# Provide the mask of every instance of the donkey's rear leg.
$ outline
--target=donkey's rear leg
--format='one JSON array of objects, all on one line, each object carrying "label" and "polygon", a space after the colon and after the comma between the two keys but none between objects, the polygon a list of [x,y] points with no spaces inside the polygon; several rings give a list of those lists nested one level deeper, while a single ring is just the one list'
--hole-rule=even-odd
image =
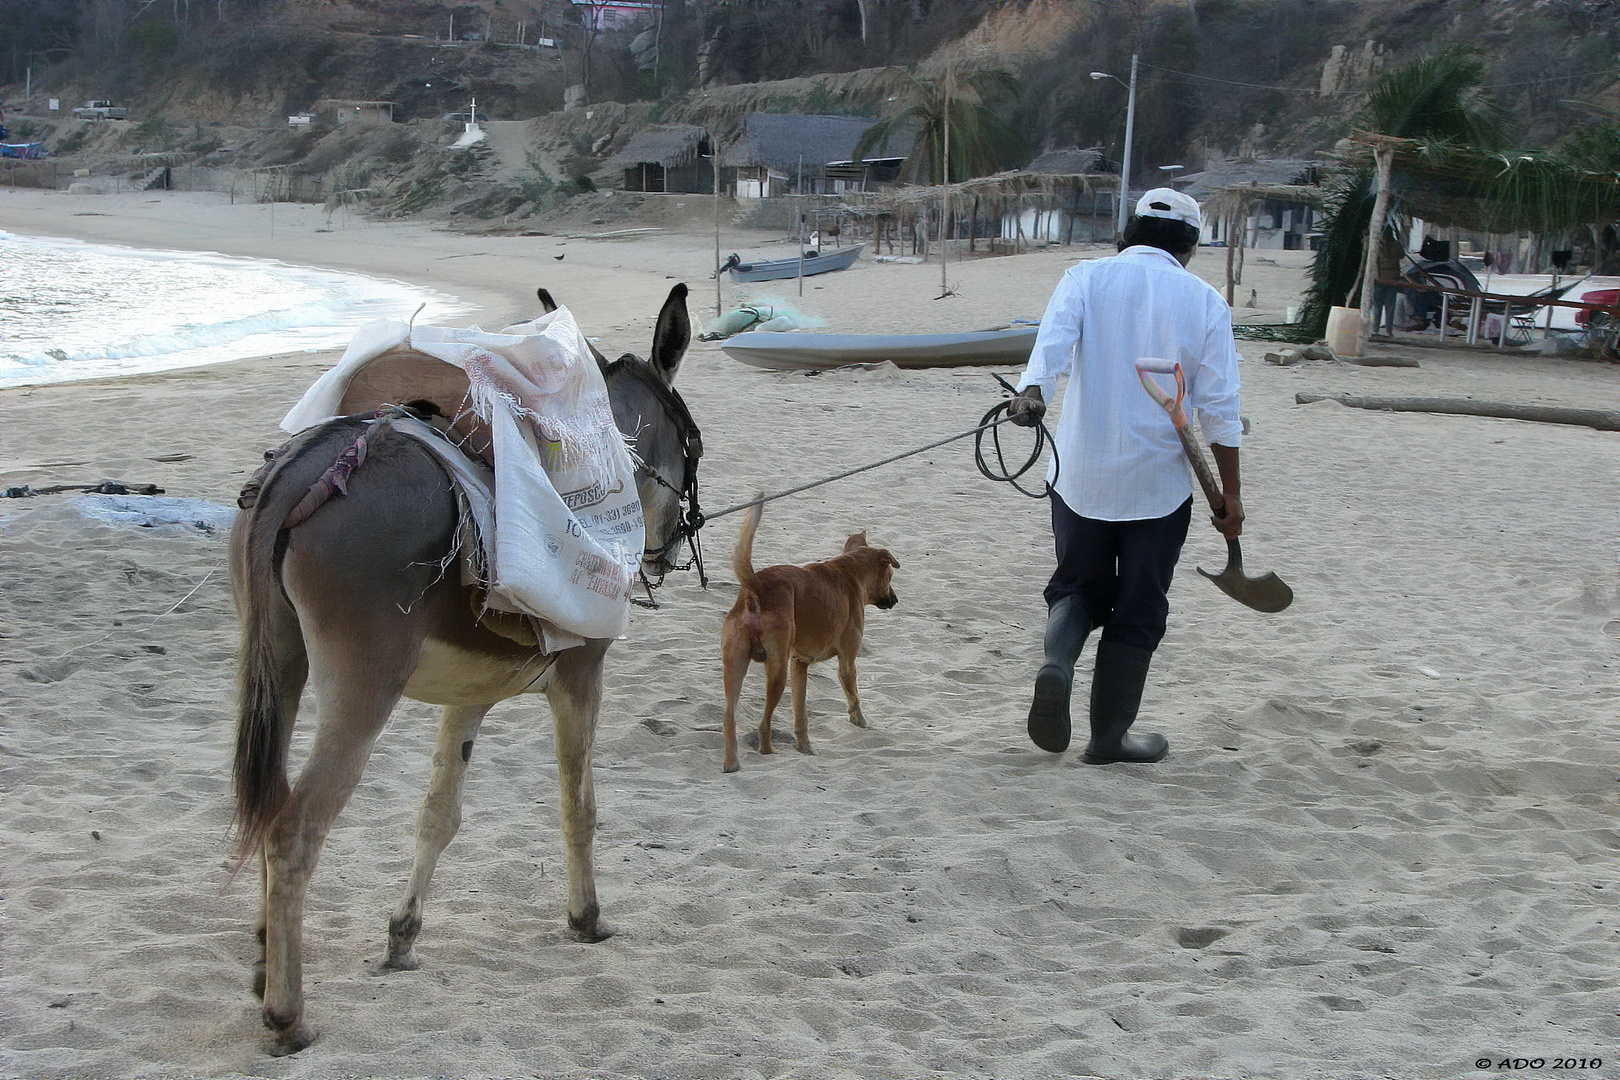
[{"label": "donkey's rear leg", "polygon": [[415,853],[410,880],[405,893],[390,920],[388,953],[375,972],[379,974],[392,970],[415,970],[420,966],[413,947],[422,925],[422,910],[437,862],[461,825],[464,779],[477,733],[491,704],[444,707],[432,763],[430,788],[418,815]]},{"label": "donkey's rear leg", "polygon": [[597,819],[591,763],[591,752],[602,696],[602,668],[609,641],[597,639],[559,653],[546,692],[554,715],[559,778],[560,813],[569,879],[568,921],[577,941],[602,941],[613,933],[599,924],[599,907],[595,890],[592,844]]},{"label": "donkey's rear leg", "polygon": [[[276,715],[281,718],[282,726],[275,734],[281,748],[281,760],[285,761],[299,707],[301,694],[308,678],[308,659],[298,624],[288,608],[269,623],[273,633],[271,637],[277,658],[274,689],[279,705]],[[255,936],[258,946],[258,954],[253,969],[253,991],[258,998],[263,999],[266,977],[267,866],[261,849],[257,859],[260,871],[260,902],[255,924]]]},{"label": "donkey's rear leg", "polygon": [[284,808],[267,831],[265,839],[265,977],[262,1018],[273,1034],[272,1055],[281,1056],[298,1052],[314,1041],[317,1033],[305,1023],[302,984],[302,925],[307,889],[328,832],[360,780],[375,741],[402,692],[407,674],[389,670],[377,657],[385,648],[323,672],[319,646],[313,649],[319,721],[304,768]]}]

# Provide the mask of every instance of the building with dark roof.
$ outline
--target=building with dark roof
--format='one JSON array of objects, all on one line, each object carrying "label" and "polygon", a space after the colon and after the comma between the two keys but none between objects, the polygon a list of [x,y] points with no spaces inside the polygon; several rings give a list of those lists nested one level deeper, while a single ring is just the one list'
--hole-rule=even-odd
[{"label": "building with dark roof", "polygon": [[712,191],[714,182],[713,153],[709,132],[702,127],[681,124],[652,126],[634,135],[612,160],[624,171],[624,190],[645,192],[700,193]]},{"label": "building with dark roof", "polygon": [[737,192],[740,198],[766,198],[789,194],[835,194],[847,190],[864,190],[868,184],[892,180],[904,156],[854,161],[854,148],[863,134],[877,121],[871,118],[813,115],[752,113],[745,117],[741,135],[722,150],[725,167],[737,167]]}]

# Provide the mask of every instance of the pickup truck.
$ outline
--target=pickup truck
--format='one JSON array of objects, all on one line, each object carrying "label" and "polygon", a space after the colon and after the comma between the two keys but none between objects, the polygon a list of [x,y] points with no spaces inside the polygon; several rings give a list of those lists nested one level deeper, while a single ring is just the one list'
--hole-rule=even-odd
[{"label": "pickup truck", "polygon": [[86,120],[126,120],[128,115],[127,108],[113,105],[111,101],[101,100],[92,100],[86,102],[83,106],[74,108],[72,114],[74,118]]}]

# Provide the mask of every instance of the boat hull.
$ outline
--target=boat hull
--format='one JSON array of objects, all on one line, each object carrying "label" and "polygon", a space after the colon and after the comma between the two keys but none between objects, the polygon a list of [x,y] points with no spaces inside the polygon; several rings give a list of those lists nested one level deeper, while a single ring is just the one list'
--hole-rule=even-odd
[{"label": "boat hull", "polygon": [[915,368],[1023,364],[1028,358],[1037,334],[1037,327],[1019,327],[1005,330],[925,335],[852,335],[757,332],[747,332],[728,339],[721,348],[734,359],[758,367],[779,370],[823,370],[852,365],[890,362],[902,368]]},{"label": "boat hull", "polygon": [[[800,259],[796,258],[763,261],[733,266],[729,270],[735,282],[752,282],[796,278],[800,273]],[[848,248],[803,259],[803,276],[809,276],[847,268],[856,262],[864,245],[855,245]]]}]

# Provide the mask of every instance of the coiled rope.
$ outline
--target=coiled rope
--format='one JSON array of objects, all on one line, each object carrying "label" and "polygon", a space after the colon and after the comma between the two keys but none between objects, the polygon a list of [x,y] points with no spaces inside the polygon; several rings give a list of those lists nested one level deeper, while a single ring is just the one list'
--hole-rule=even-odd
[{"label": "coiled rope", "polygon": [[[1047,491],[1031,492],[1016,481],[1034,466],[1047,446],[1052,445],[1055,466],[1057,462],[1054,439],[1042,420],[1036,425],[1035,444],[1026,462],[1015,471],[1009,471],[1002,449],[998,428],[1013,418],[1006,414],[1010,401],[1001,401],[983,416],[977,427],[886,458],[783,491],[762,496],[711,514],[703,515],[700,525],[724,516],[786,497],[887,465],[970,436],[975,436],[975,460],[980,473],[993,481],[1010,483],[1022,493],[1030,498],[1044,498]],[[991,440],[1000,473],[993,472],[985,458],[983,449],[984,433],[991,432]],[[994,376],[1008,391],[1013,392],[1012,386],[999,376]]]},{"label": "coiled rope", "polygon": [[[1057,478],[1061,465],[1056,449],[1055,441],[1042,419],[1034,425],[1035,442],[1025,462],[1014,471],[1009,468],[1003,449],[998,425],[1012,417],[1004,415],[1010,409],[1011,400],[1003,400],[987,411],[981,421],[975,441],[975,463],[981,475],[990,480],[1009,484],[1026,497],[1037,499],[1045,499],[1050,489],[1050,483],[1044,484],[1040,491],[1032,491],[1019,484],[1017,480],[1037,464],[1044,450],[1050,444],[1053,454],[1053,480]],[[988,430],[998,471],[993,471],[987,461],[984,450],[985,434]],[[1009,392],[1016,395],[1016,390],[999,375],[992,372],[993,377]]]}]

